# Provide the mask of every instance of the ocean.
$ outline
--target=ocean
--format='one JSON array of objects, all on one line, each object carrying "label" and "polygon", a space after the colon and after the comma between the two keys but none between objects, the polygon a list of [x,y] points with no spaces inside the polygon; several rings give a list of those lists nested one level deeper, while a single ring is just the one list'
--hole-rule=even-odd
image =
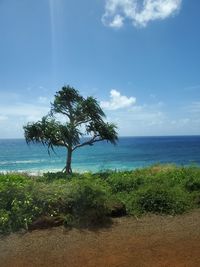
[{"label": "ocean", "polygon": [[[195,164],[196,165],[200,165],[200,136],[175,136],[171,137],[120,137],[118,144],[114,146],[106,142],[97,143],[93,146],[87,146],[76,150],[73,155],[73,161],[72,166],[73,170],[81,172],[88,171],[95,172],[107,170],[127,170],[144,167],[159,163],[161,164],[172,163],[183,166]],[[47,148],[39,144],[27,145],[24,139],[0,139],[0,172],[15,171],[35,173],[35,174],[50,171],[58,171],[62,170],[65,164],[66,157],[66,153],[65,149],[61,148],[56,149],[55,153],[51,152],[50,157],[47,152]]]}]

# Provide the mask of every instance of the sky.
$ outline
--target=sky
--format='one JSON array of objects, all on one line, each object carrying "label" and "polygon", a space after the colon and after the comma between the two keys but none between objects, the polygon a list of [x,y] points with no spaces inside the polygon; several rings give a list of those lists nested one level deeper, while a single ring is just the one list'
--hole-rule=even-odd
[{"label": "sky", "polygon": [[199,0],[71,0],[0,0],[0,138],[23,138],[23,127],[26,123],[39,120],[42,116],[47,114],[56,91],[60,90],[65,85],[70,85],[76,88],[85,97],[90,95],[96,98],[107,115],[107,120],[117,124],[119,136],[196,135],[200,134],[200,8]]}]

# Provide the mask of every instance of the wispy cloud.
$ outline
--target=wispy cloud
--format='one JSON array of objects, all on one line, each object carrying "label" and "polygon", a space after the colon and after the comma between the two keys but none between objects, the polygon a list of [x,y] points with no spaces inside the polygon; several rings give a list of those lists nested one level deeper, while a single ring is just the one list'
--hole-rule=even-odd
[{"label": "wispy cloud", "polygon": [[193,102],[186,107],[184,106],[176,107],[176,109],[169,110],[168,104],[163,102],[156,98],[151,99],[150,103],[137,103],[135,97],[128,97],[122,94],[116,90],[111,90],[110,95],[109,101],[102,101],[101,105],[105,110],[107,114],[108,121],[113,121],[118,127],[119,135],[124,136],[124,135],[128,136],[137,135],[139,136],[144,135],[174,135],[195,134],[199,134],[200,124],[199,113],[200,115],[200,101]]},{"label": "wispy cloud", "polygon": [[33,104],[29,103],[16,103],[8,105],[10,104],[5,105],[1,104],[0,107],[0,126],[1,130],[0,134],[0,138],[5,138],[22,137],[23,135],[23,126],[28,122],[33,122],[39,120],[43,116],[47,114],[49,110],[49,107],[37,103]]},{"label": "wispy cloud", "polygon": [[10,117],[8,116],[15,117],[31,117],[29,116],[37,117],[37,118],[42,116],[45,115],[48,111],[50,109],[44,106],[31,104],[22,103],[20,104],[11,105],[1,106],[0,109],[0,113],[3,116]]},{"label": "wispy cloud", "polygon": [[133,135],[155,135],[157,130],[157,132],[159,132],[165,124],[167,118],[166,114],[162,111],[162,107],[158,104],[149,105],[145,104],[141,105],[134,105],[130,107],[125,110],[124,109],[118,110],[114,112],[110,111],[108,116],[110,121],[112,121],[117,124],[119,132],[119,134],[123,136],[126,135],[132,136]]},{"label": "wispy cloud", "polygon": [[113,88],[110,92],[110,100],[108,101],[101,101],[101,107],[107,110],[115,110],[123,108],[126,108],[131,106],[136,103],[136,98],[134,97],[128,97],[123,95],[122,96],[120,92],[114,89]]},{"label": "wispy cloud", "polygon": [[102,17],[102,21],[104,25],[115,28],[119,28],[123,26],[125,19],[131,20],[132,24],[137,27],[144,27],[151,21],[158,20],[162,20],[167,18],[177,13],[180,9],[183,0],[124,0],[106,0],[105,11],[104,15]]},{"label": "wispy cloud", "polygon": [[195,115],[195,114],[199,116],[200,114],[200,101],[196,101],[194,102],[190,105],[189,106],[188,108],[187,106],[187,110],[194,115]]}]

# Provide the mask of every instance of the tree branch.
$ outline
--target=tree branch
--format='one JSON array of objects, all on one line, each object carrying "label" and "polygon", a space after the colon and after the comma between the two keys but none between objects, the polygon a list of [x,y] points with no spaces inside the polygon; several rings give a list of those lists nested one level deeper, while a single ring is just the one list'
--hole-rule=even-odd
[{"label": "tree branch", "polygon": [[70,120],[70,113],[66,113],[68,112],[62,110],[58,111],[55,111],[55,109],[53,109],[52,112],[57,113],[61,113],[62,115],[66,115]]},{"label": "tree branch", "polygon": [[75,146],[72,150],[73,151],[78,148],[82,147],[86,145],[91,145],[96,142],[102,141],[105,139],[102,138],[98,139],[94,139],[100,136],[94,136],[93,138],[88,141],[82,143]]},{"label": "tree branch", "polygon": [[58,145],[63,146],[68,148],[68,144],[66,142],[62,141],[59,141],[58,139]]},{"label": "tree branch", "polygon": [[90,119],[83,121],[85,120],[77,122],[75,124],[76,127],[84,123],[87,123],[92,121],[91,118]]}]

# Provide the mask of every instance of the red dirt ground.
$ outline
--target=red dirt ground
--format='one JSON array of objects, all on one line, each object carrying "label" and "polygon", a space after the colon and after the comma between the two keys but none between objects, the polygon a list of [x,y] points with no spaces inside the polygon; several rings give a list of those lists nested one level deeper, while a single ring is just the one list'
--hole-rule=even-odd
[{"label": "red dirt ground", "polygon": [[156,267],[200,267],[200,209],[191,213],[175,217],[165,216],[144,216],[138,220],[134,218],[127,218],[127,217],[115,219],[113,225],[109,228],[105,228],[94,231],[85,230],[81,231],[75,229],[68,231],[61,227],[45,230],[38,230],[24,234],[14,234],[0,239],[0,267],[54,267],[58,266],[65,267]]}]

